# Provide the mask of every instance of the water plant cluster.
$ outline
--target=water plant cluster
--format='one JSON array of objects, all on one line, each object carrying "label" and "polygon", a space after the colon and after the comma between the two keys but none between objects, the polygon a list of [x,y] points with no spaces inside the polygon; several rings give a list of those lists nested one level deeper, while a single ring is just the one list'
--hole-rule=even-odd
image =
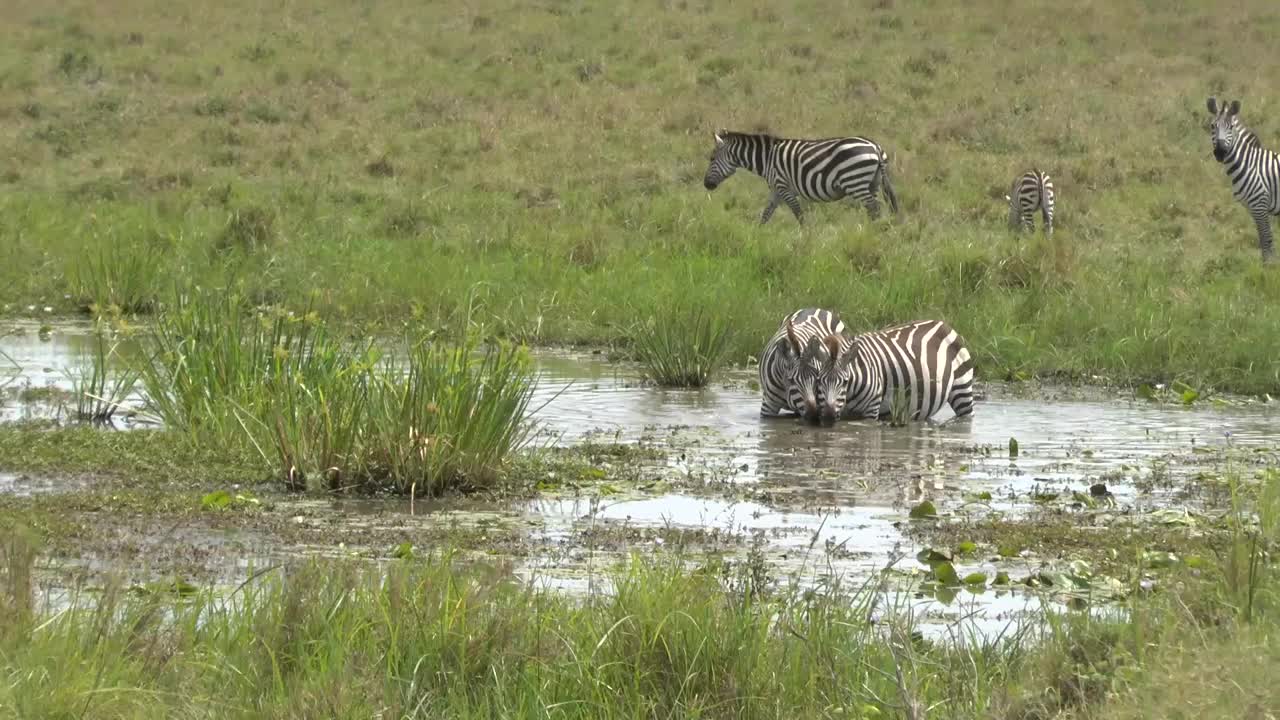
[{"label": "water plant cluster", "polygon": [[339,338],[316,312],[252,311],[237,293],[197,288],[177,293],[141,334],[136,373],[150,413],[172,431],[188,433],[193,443],[222,447],[251,445],[291,489],[376,490],[436,494],[447,488],[493,484],[508,457],[529,439],[532,426],[526,412],[537,380],[525,348],[510,344],[482,345],[475,333],[460,341],[410,335],[400,347],[380,348],[373,339]]}]

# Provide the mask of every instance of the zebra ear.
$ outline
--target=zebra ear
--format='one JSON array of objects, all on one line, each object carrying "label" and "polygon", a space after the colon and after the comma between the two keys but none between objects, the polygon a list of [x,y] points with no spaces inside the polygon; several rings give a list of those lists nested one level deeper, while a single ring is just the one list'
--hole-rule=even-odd
[{"label": "zebra ear", "polygon": [[717,145],[723,145],[725,141],[725,137],[729,131],[721,129],[714,133],[715,141]]},{"label": "zebra ear", "polygon": [[1234,116],[1238,115],[1240,108],[1240,100],[1235,100],[1230,103],[1228,110],[1228,113],[1230,116]]},{"label": "zebra ear", "polygon": [[841,337],[837,334],[833,333],[825,337],[823,342],[826,347],[827,355],[827,359],[831,362],[836,361],[840,354]]},{"label": "zebra ear", "polygon": [[790,352],[787,353],[797,358],[801,353],[802,349],[801,345],[795,333],[793,323],[788,317],[786,327],[786,343],[784,347]]},{"label": "zebra ear", "polygon": [[1215,97],[1209,97],[1207,101],[1207,108],[1210,113],[1214,115],[1218,115],[1218,108],[1217,101]]}]

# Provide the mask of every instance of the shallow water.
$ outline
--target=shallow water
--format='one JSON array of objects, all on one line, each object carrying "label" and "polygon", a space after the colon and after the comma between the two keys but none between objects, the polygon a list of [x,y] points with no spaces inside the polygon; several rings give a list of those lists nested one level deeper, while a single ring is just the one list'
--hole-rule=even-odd
[{"label": "shallow water", "polygon": [[[1139,507],[1168,501],[1168,496],[1136,490],[1138,480],[1194,472],[1197,447],[1275,447],[1277,408],[1261,403],[1184,407],[1098,395],[1092,399],[1024,399],[988,383],[971,419],[894,427],[874,422],[844,422],[823,429],[790,419],[761,419],[753,369],[729,371],[715,386],[700,390],[667,390],[644,385],[635,367],[591,354],[544,351],[535,355],[542,375],[532,406],[543,444],[572,444],[585,441],[643,443],[666,451],[668,459],[656,472],[704,488],[655,495],[558,498],[494,505],[417,503],[412,523],[485,522],[525,528],[530,549],[520,561],[520,573],[568,590],[584,589],[588,581],[583,569],[597,558],[593,528],[715,531],[728,552],[741,555],[751,546],[778,572],[812,580],[837,576],[860,582],[889,565],[920,569],[914,544],[897,529],[908,507],[922,500],[987,491],[994,497],[985,505],[1016,512],[1032,491],[1045,486],[1087,492],[1089,485],[1104,479],[1118,502]],[[0,339],[0,382],[9,385],[0,420],[39,416],[32,403],[18,402],[14,387],[70,389],[66,373],[88,347],[87,325],[59,325],[46,335],[31,323]],[[194,528],[179,531],[194,557],[202,552],[231,579],[284,554],[342,554],[346,549],[317,544],[281,548],[267,536],[207,537]],[[370,523],[412,531],[407,500],[305,500],[331,514],[324,522]],[[967,614],[989,632],[999,632],[1001,621],[1039,603],[1033,596],[989,592],[957,598],[980,608]],[[0,474],[0,493],[29,493],[55,490],[55,482]],[[638,535],[636,550],[663,545],[665,536],[651,531]],[[929,600],[916,599],[922,610],[956,613]],[[964,571],[993,569],[978,559]],[[1016,438],[1020,451],[1011,458],[1009,439]]]}]

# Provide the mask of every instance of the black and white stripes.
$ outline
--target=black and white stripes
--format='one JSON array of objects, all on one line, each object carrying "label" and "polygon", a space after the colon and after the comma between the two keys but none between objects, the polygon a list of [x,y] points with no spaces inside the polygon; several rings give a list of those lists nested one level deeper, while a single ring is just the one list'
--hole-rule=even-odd
[{"label": "black and white stripes", "polygon": [[1046,235],[1051,235],[1053,230],[1054,202],[1054,189],[1048,174],[1033,168],[1015,180],[1009,194],[1004,197],[1009,204],[1009,223],[1012,228],[1034,230],[1034,214],[1037,209],[1041,211]]},{"label": "black and white stripes", "polygon": [[837,340],[843,332],[844,324],[833,311],[817,308],[802,308],[784,318],[778,330],[767,343],[759,360],[759,379],[762,396],[760,413],[769,417],[792,413],[816,420],[822,413],[817,403],[815,383],[820,372],[838,350]]},{"label": "black and white stripes", "polygon": [[831,311],[807,307],[788,316],[766,346],[760,361],[761,415],[774,416],[793,413],[809,420],[876,418],[888,415],[897,389],[902,389],[909,404],[905,414],[911,420],[929,419],[948,404],[958,418],[972,414],[974,365],[963,337],[943,320],[923,320],[892,326],[855,336],[846,336],[844,323]]},{"label": "black and white stripes", "polygon": [[1232,184],[1232,192],[1235,199],[1247,208],[1256,225],[1260,251],[1264,264],[1274,260],[1273,238],[1270,217],[1280,214],[1280,156],[1264,148],[1256,135],[1239,121],[1240,102],[1236,100],[1220,106],[1214,96],[1207,100],[1207,107],[1213,117],[1210,128],[1214,156],[1223,166]]},{"label": "black and white stripes", "polygon": [[873,219],[880,216],[878,194],[882,189],[892,211],[898,213],[898,204],[890,180],[887,156],[876,142],[860,137],[851,137],[811,140],[779,138],[764,134],[748,134],[722,130],[715,134],[715,146],[703,184],[712,191],[739,168],[746,168],[762,176],[769,188],[770,194],[761,218],[761,225],[769,221],[780,202],[785,203],[802,225],[804,216],[799,200],[828,202],[850,197],[864,204]]},{"label": "black and white stripes", "polygon": [[921,320],[885,328],[843,340],[839,354],[822,369],[815,384],[819,391],[819,403],[827,399],[820,394],[828,388],[842,389],[840,416],[847,418],[878,418],[890,414],[897,389],[903,389],[908,406],[906,416],[912,420],[928,419],[940,411],[944,404],[949,405],[958,418],[972,414],[974,365],[964,339],[946,322],[938,320]]}]

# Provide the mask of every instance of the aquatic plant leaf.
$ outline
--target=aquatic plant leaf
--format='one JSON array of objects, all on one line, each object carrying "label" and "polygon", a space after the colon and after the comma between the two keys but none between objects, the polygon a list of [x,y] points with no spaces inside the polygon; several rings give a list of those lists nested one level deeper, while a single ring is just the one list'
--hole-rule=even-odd
[{"label": "aquatic plant leaf", "polygon": [[971,541],[962,541],[957,546],[955,551],[959,554],[970,554],[976,551],[977,547],[976,543]]},{"label": "aquatic plant leaf", "polygon": [[932,571],[933,577],[939,582],[947,586],[957,586],[961,584],[958,574],[950,562],[942,562],[934,565]]},{"label": "aquatic plant leaf", "polygon": [[1009,585],[1010,581],[1009,574],[1005,571],[998,571],[992,582],[993,585]]},{"label": "aquatic plant leaf", "polygon": [[230,493],[224,490],[219,490],[207,494],[201,499],[201,504],[204,509],[212,509],[219,510],[228,508],[231,504],[233,499]]},{"label": "aquatic plant leaf", "polygon": [[920,519],[936,517],[937,513],[935,506],[931,501],[926,500],[911,508],[908,516],[912,519]]},{"label": "aquatic plant leaf", "polygon": [[925,548],[916,555],[918,561],[925,564],[932,565],[939,563],[951,561],[952,556],[946,552],[931,548]]},{"label": "aquatic plant leaf", "polygon": [[1157,395],[1156,391],[1150,384],[1142,384],[1136,389],[1135,394],[1138,398],[1149,400],[1157,400]]},{"label": "aquatic plant leaf", "polygon": [[392,553],[392,557],[399,559],[412,559],[414,556],[414,547],[411,543],[406,541],[401,543],[395,547]]},{"label": "aquatic plant leaf", "polygon": [[966,585],[982,585],[986,583],[987,577],[985,573],[981,572],[975,572],[969,574],[964,577],[962,582]]},{"label": "aquatic plant leaf", "polygon": [[1008,542],[1000,544],[997,548],[997,552],[999,556],[1006,558],[1011,558],[1016,557],[1021,553],[1022,547],[1015,543]]},{"label": "aquatic plant leaf", "polygon": [[1010,437],[1008,445],[1009,458],[1017,458],[1019,454],[1019,445],[1016,438]]}]

